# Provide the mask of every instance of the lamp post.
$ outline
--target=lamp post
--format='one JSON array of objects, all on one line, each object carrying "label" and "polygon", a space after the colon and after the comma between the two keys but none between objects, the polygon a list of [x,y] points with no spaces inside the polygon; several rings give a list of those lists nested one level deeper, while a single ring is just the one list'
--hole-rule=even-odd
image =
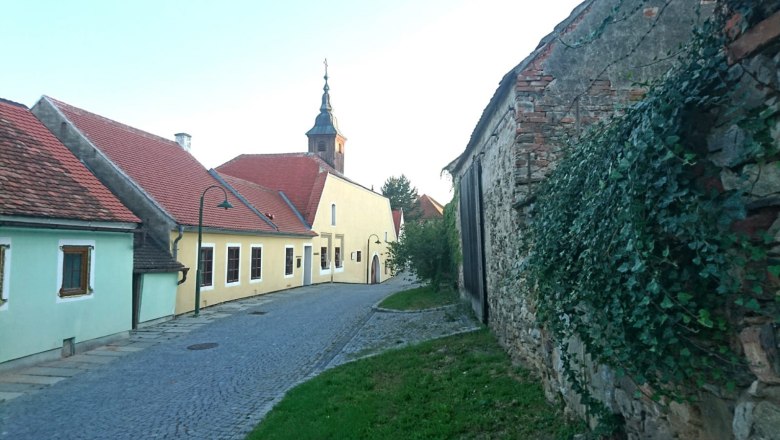
[{"label": "lamp post", "polygon": [[195,306],[194,315],[195,317],[199,316],[200,304],[200,292],[202,281],[202,253],[201,249],[202,245],[202,229],[203,217],[204,199],[207,192],[213,188],[219,188],[223,193],[225,198],[217,207],[223,208],[226,210],[233,207],[227,199],[227,194],[224,188],[218,185],[213,185],[206,188],[203,192],[200,198],[199,211],[198,234],[197,259],[196,281],[195,294]]},{"label": "lamp post", "polygon": [[370,265],[373,259],[372,258],[370,254],[370,250],[371,236],[376,237],[377,241],[376,240],[375,244],[381,244],[381,242],[376,234],[372,234],[368,237],[367,244],[367,253],[366,257],[367,267],[367,273],[366,278],[367,280],[367,284],[371,284],[369,279],[370,275]]}]

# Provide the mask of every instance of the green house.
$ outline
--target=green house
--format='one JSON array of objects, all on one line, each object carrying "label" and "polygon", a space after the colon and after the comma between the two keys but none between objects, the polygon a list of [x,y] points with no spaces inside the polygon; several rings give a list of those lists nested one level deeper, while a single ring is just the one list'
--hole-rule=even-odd
[{"label": "green house", "polygon": [[134,233],[140,220],[124,206],[87,169],[84,165],[45,128],[25,106],[0,99],[0,369],[77,352],[127,335],[132,325]]}]

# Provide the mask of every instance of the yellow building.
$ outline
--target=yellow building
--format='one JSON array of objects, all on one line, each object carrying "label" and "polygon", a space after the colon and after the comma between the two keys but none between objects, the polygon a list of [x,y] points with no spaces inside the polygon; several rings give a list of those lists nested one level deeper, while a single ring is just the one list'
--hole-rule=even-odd
[{"label": "yellow building", "polygon": [[[199,307],[203,307],[254,295],[303,285],[302,269],[296,265],[296,256],[302,255],[304,243],[311,243],[315,234],[299,217],[292,206],[278,192],[268,191],[258,194],[252,204],[220,179],[218,175],[205,169],[190,153],[190,136],[183,133],[177,134],[175,141],[156,136],[44,96],[33,109],[36,116],[128,207],[143,221],[143,229],[137,233],[157,243],[190,270],[184,271],[178,285],[174,282],[164,286],[152,285],[134,277],[133,283],[136,302],[153,301],[170,304],[161,318],[192,311],[195,306],[197,251],[199,217],[202,207],[202,271]],[[233,206],[229,210],[217,206],[226,200]],[[142,311],[144,304],[135,304]]]},{"label": "yellow building", "polygon": [[308,131],[308,153],[250,154],[241,155],[216,168],[220,175],[279,191],[294,205],[302,220],[319,236],[304,246],[302,255],[305,281],[310,279],[313,283],[328,282],[371,283],[380,282],[391,276],[386,264],[387,243],[397,240],[390,204],[387,198],[348,179],[344,174],[345,143],[346,139],[340,131],[331,106],[326,72],[322,104],[313,128]]}]

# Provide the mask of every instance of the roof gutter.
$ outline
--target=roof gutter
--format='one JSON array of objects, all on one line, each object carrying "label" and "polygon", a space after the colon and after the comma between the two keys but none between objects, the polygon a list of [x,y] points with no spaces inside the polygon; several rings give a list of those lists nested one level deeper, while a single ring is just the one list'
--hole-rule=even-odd
[{"label": "roof gutter", "polygon": [[91,221],[53,218],[42,218],[18,216],[0,215],[0,225],[5,226],[35,227],[40,228],[65,229],[90,230],[99,231],[132,232],[138,227],[139,223],[123,222],[97,221]]}]

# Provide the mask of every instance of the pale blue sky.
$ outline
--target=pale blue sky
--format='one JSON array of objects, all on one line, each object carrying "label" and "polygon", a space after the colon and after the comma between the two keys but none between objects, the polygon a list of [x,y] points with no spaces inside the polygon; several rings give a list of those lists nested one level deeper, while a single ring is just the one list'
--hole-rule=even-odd
[{"label": "pale blue sky", "polygon": [[146,131],[172,139],[175,132],[192,133],[192,153],[207,167],[215,167],[239,154],[306,151],[306,135],[319,109],[323,80],[323,58],[328,57],[332,105],[346,139],[345,174],[365,186],[379,188],[387,177],[405,173],[419,190],[446,204],[451,198],[449,180],[439,178],[440,169],[464,150],[472,131],[502,76],[530,53],[553,26],[567,17],[580,0],[550,0],[542,3],[519,0],[398,0],[387,2],[349,0],[311,1],[82,0],[78,1],[0,0],[0,96],[31,106],[44,94]]}]

